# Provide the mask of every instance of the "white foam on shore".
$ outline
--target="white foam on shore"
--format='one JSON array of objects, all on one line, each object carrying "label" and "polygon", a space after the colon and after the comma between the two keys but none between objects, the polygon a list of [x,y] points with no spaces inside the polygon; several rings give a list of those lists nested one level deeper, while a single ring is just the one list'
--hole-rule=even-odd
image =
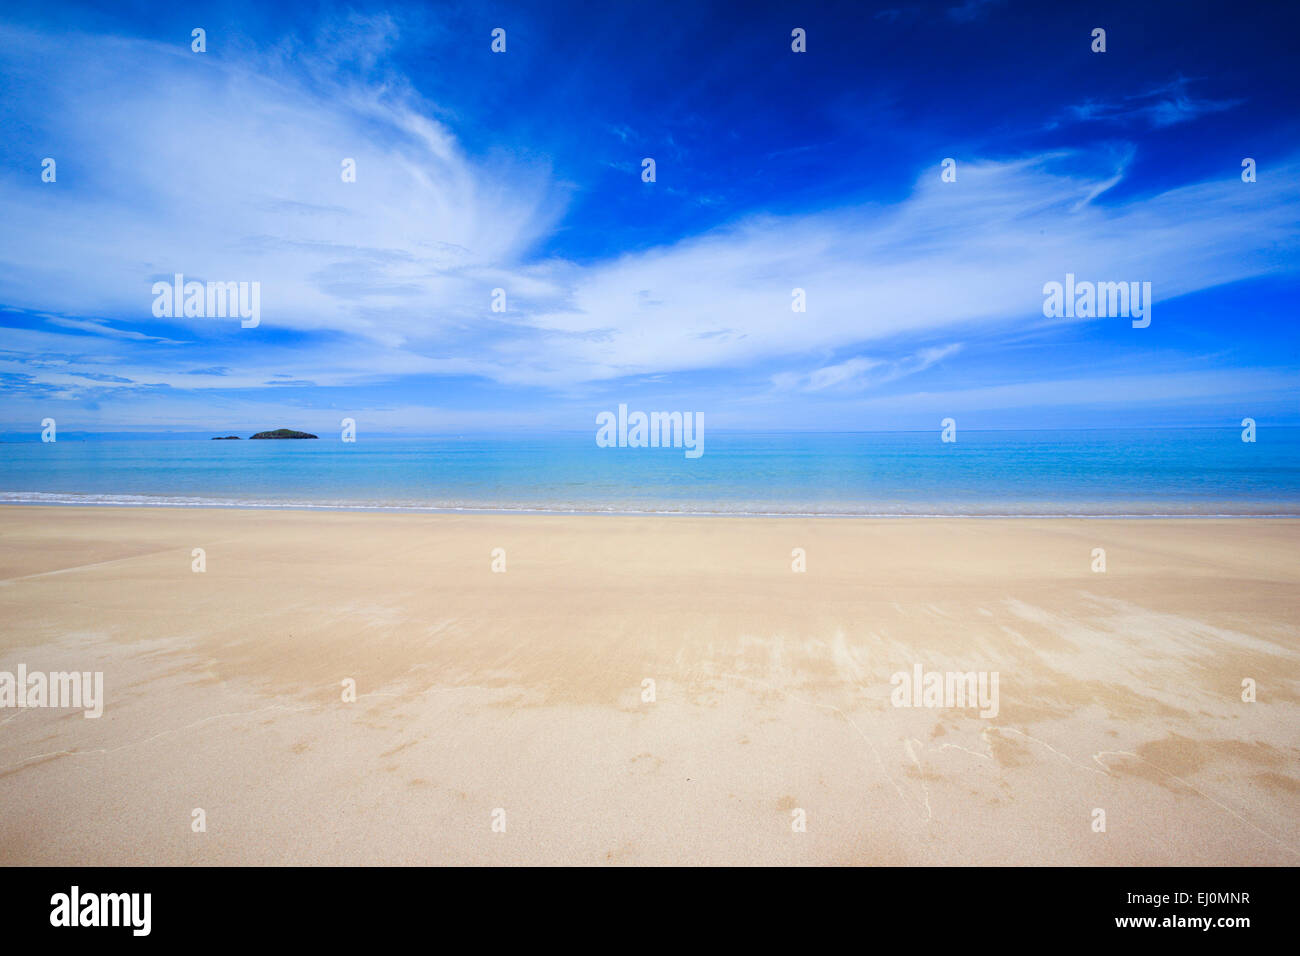
[{"label": "white foam on shore", "polygon": [[1055,511],[1043,510],[995,511],[972,508],[965,510],[865,511],[784,511],[609,508],[552,506],[468,505],[445,503],[326,501],[209,498],[189,496],[120,495],[31,492],[0,492],[0,505],[148,507],[272,510],[305,510],[456,514],[462,513],[714,517],[859,518],[1085,518],[1108,519],[1161,518],[1300,518],[1300,503],[1289,505],[1294,511],[1111,511],[1099,506],[1094,510]]}]

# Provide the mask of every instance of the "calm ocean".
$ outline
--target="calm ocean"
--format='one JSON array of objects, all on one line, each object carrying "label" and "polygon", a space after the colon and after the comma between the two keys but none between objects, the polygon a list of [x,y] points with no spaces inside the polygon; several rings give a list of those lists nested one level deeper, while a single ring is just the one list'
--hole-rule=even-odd
[{"label": "calm ocean", "polygon": [[921,433],[707,433],[704,457],[688,461],[680,449],[599,448],[592,432],[549,434],[537,437],[382,439],[291,441],[122,440],[0,443],[0,503],[18,503],[590,512],[859,515],[1300,515],[1300,428],[1260,428],[1257,443],[1242,443],[1240,428],[1083,431],[962,431],[957,443],[943,444],[937,431]]}]

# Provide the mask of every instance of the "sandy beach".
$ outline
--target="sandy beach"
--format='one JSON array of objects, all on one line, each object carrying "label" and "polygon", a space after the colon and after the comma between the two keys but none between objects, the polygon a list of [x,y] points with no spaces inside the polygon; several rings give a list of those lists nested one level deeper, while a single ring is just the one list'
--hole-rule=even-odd
[{"label": "sandy beach", "polygon": [[[0,507],[0,670],[103,672],[103,717],[69,708],[0,709],[0,863],[13,864],[899,864],[1296,865],[1300,858],[1300,523],[1294,520],[802,519],[398,514],[141,508]],[[968,707],[895,707],[891,675],[923,671],[998,673],[997,716]],[[1242,701],[1244,679],[1255,681],[1257,700]]]}]

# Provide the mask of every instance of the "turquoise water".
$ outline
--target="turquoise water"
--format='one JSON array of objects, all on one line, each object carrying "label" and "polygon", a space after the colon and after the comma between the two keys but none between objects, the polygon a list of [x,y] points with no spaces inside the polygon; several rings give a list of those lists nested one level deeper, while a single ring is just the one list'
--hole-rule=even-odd
[{"label": "turquoise water", "polygon": [[127,440],[0,443],[0,502],[14,503],[296,507],[838,515],[1300,514],[1300,428],[1261,428],[1256,444],[1242,443],[1239,428],[1165,430],[961,432],[957,443],[943,444],[938,433],[708,433],[704,456],[688,461],[680,449],[600,448],[591,431],[524,438],[455,438],[288,441]]}]

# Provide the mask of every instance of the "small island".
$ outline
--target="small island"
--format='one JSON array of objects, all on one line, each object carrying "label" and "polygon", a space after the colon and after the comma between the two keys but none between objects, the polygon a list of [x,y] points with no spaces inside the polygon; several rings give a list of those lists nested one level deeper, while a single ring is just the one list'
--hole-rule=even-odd
[{"label": "small island", "polygon": [[317,439],[318,436],[308,433],[284,428],[268,431],[260,432],[251,436],[251,440],[262,439]]},{"label": "small island", "polygon": [[231,435],[226,436],[215,436],[210,440],[240,440],[239,436]]}]

